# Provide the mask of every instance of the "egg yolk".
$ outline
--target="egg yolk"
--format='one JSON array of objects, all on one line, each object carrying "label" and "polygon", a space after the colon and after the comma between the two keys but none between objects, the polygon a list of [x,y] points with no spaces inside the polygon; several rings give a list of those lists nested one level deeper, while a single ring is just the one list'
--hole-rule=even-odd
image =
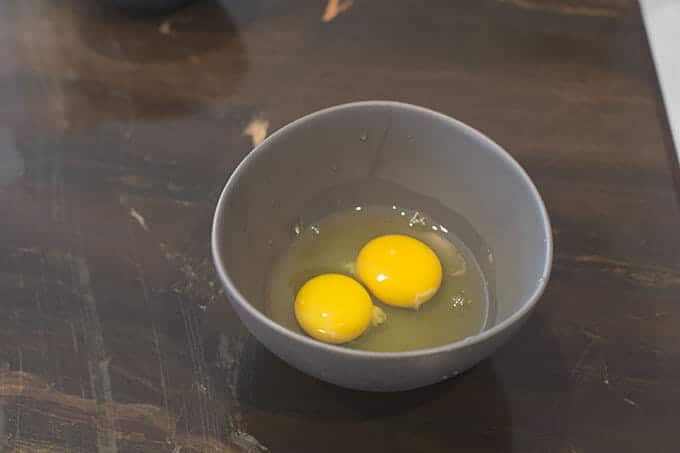
[{"label": "egg yolk", "polygon": [[373,316],[373,306],[370,295],[360,283],[349,277],[339,274],[323,274],[311,279],[304,284],[297,294],[294,306],[296,318],[299,324],[306,333],[316,339],[327,343],[338,344],[348,342],[358,337],[368,328]]},{"label": "egg yolk", "polygon": [[442,266],[436,254],[425,244],[411,237],[403,235],[385,235],[376,238],[367,243],[360,251],[357,260],[357,271],[360,278],[372,293],[376,297],[384,303],[398,307],[417,308],[434,296],[441,284],[442,276]]}]

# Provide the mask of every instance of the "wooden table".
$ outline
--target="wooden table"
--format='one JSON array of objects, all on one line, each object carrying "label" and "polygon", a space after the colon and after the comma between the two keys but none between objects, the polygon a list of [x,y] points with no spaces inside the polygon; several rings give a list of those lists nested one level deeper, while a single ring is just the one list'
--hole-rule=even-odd
[{"label": "wooden table", "polygon": [[[676,452],[680,443],[680,225],[678,172],[637,3],[623,0],[366,0],[344,1],[225,0],[226,10],[202,1],[165,18],[130,19],[98,0],[3,0],[0,11],[0,451],[157,452],[499,452]],[[553,221],[556,249],[552,280],[534,316],[508,345],[464,375],[434,387],[400,394],[370,394],[347,391],[309,378],[273,357],[245,331],[226,303],[210,261],[209,234],[213,206],[227,176],[263,135],[304,114],[326,106],[361,99],[395,99],[431,107],[477,127],[505,146],[525,167],[543,195]]]}]

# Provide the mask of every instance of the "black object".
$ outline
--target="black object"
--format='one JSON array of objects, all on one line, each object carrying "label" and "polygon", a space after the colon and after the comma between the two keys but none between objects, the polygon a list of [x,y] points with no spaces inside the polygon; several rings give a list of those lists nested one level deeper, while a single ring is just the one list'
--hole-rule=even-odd
[{"label": "black object", "polygon": [[193,0],[108,0],[119,8],[130,14],[137,15],[159,15],[168,13],[185,5]]}]

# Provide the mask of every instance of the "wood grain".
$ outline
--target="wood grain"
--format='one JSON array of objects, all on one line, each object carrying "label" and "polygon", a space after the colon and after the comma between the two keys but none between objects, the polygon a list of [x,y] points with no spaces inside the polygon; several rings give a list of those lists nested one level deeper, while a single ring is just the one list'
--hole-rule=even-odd
[{"label": "wood grain", "polygon": [[[8,0],[0,3],[0,285],[0,451],[161,452],[452,451],[581,452],[674,451],[680,441],[676,411],[680,403],[680,178],[636,1],[621,0],[465,0],[381,0],[346,2],[255,0],[198,1],[166,18],[129,18],[102,1]],[[556,251],[553,277],[535,315],[513,340],[488,360],[458,378],[430,388],[392,396],[345,391],[300,374],[265,351],[244,329],[226,303],[212,268],[208,242],[213,205],[228,175],[258,140],[305,113],[344,101],[383,98],[425,105],[476,126],[506,147],[529,172],[545,199],[554,227]],[[330,3],[337,8],[326,22]]]}]

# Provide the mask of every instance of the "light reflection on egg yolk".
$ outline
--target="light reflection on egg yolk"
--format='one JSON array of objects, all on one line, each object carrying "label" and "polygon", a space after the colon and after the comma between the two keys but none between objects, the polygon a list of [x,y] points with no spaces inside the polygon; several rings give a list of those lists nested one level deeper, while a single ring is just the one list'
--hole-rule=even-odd
[{"label": "light reflection on egg yolk", "polygon": [[348,342],[360,336],[368,327],[371,321],[373,312],[373,306],[370,295],[360,283],[349,277],[339,274],[323,274],[311,279],[304,284],[297,294],[294,307],[297,320],[299,324],[305,332],[314,338],[327,343],[339,344]]},{"label": "light reflection on egg yolk", "polygon": [[442,276],[442,266],[436,254],[424,243],[406,235],[385,235],[376,238],[367,243],[360,251],[357,260],[357,271],[360,278],[375,297],[387,304],[400,307],[417,308],[434,296],[441,284]]}]

